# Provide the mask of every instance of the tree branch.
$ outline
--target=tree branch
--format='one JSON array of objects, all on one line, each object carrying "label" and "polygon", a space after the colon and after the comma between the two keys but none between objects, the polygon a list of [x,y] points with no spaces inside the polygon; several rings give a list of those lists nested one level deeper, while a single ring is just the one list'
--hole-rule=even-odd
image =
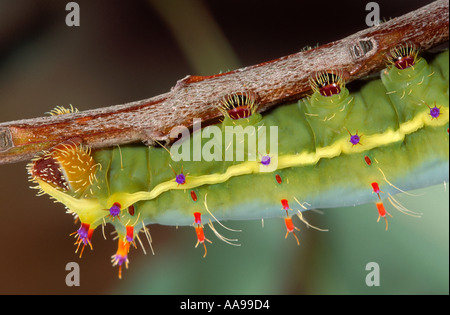
[{"label": "tree branch", "polygon": [[385,54],[401,43],[407,42],[425,50],[449,40],[449,0],[439,0],[410,13],[356,33],[343,39],[315,48],[256,65],[213,76],[189,76],[177,82],[170,92],[155,97],[125,104],[68,114],[0,123],[0,164],[17,162],[29,159],[38,152],[49,148],[70,138],[80,137],[84,143],[95,149],[115,145],[142,141],[148,144],[154,144],[156,140],[163,143],[170,143],[170,130],[177,125],[191,127],[194,118],[201,118],[206,124],[217,122],[221,115],[217,107],[222,97],[229,93],[236,92],[251,91],[257,95],[259,100],[259,111],[264,111],[272,107],[299,99],[310,93],[309,78],[312,73],[322,70],[340,70],[347,83],[382,69],[385,65]]}]

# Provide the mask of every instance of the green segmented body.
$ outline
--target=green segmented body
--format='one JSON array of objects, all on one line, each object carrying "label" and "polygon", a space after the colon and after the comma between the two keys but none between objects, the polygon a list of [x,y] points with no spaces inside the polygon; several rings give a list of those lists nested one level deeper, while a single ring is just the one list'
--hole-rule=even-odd
[{"label": "green segmented body", "polygon": [[[399,192],[448,181],[449,142],[448,137],[448,90],[449,84],[448,55],[447,51],[437,56],[430,65],[423,58],[413,67],[402,70],[392,67],[381,72],[381,79],[369,81],[357,91],[349,91],[345,88],[337,95],[323,96],[316,92],[310,97],[295,103],[277,108],[263,115],[254,114],[247,119],[233,120],[226,116],[221,127],[211,126],[193,134],[183,148],[190,148],[190,160],[174,161],[166,149],[141,146],[123,146],[98,151],[93,154],[94,161],[100,164],[92,184],[83,193],[64,192],[42,181],[37,180],[42,189],[78,215],[81,221],[96,226],[102,223],[112,205],[117,202],[122,206],[122,219],[111,221],[121,235],[125,234],[125,225],[139,215],[145,224],[156,223],[170,225],[192,225],[194,212],[201,212],[206,221],[223,220],[256,219],[283,216],[280,199],[289,200],[292,208],[300,211],[316,208],[330,208],[378,201],[378,196],[372,191],[371,182],[379,183],[383,198]],[[267,144],[267,151],[248,156],[250,150],[244,145],[244,161],[226,161],[226,152],[232,148],[235,153],[239,146],[234,142],[230,144],[224,136],[212,137],[218,131],[234,125],[266,127],[262,137],[270,144],[271,127],[278,127],[278,138],[276,155]],[[195,149],[199,146],[210,151],[222,147],[222,152],[213,156],[222,161],[193,161]],[[269,156],[277,169],[266,172],[261,162],[261,156]],[[176,183],[174,176],[182,171],[186,178],[185,184]],[[430,116],[430,108],[435,106],[441,110],[438,118]],[[360,143],[354,144],[350,141],[350,135],[360,135]],[[132,205],[136,212],[132,215],[123,210]],[[210,137],[205,137],[205,132],[211,132]],[[372,163],[368,166],[367,157]],[[195,202],[192,193],[198,198]]]}]

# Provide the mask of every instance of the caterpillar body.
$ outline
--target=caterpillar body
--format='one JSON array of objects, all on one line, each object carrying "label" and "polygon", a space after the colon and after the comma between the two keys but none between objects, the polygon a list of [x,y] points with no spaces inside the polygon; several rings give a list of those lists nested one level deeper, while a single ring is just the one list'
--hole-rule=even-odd
[{"label": "caterpillar body", "polygon": [[310,226],[303,215],[305,210],[320,208],[331,208],[372,202],[380,217],[387,221],[388,212],[383,201],[387,200],[400,211],[413,214],[394,199],[393,194],[448,181],[448,166],[449,152],[448,129],[449,111],[448,100],[449,90],[448,51],[441,53],[429,64],[412,47],[404,46],[391,52],[389,57],[390,64],[381,74],[381,79],[370,80],[358,90],[349,92],[338,71],[319,72],[311,76],[312,95],[295,103],[279,107],[263,115],[257,113],[257,95],[250,91],[238,91],[221,99],[217,108],[225,114],[221,126],[209,126],[191,133],[186,129],[176,129],[173,134],[174,138],[182,137],[169,148],[158,148],[139,145],[119,146],[94,152],[82,145],[82,139],[71,139],[36,157],[28,166],[30,177],[40,190],[65,205],[80,221],[80,228],[74,233],[78,247],[91,246],[92,234],[97,227],[111,222],[119,236],[118,251],[112,258],[113,265],[127,266],[130,247],[134,243],[142,229],[150,241],[147,225],[154,223],[169,225],[194,225],[198,244],[202,244],[206,253],[206,242],[210,242],[202,224],[207,223],[217,237],[227,243],[236,244],[234,239],[225,238],[212,226],[215,221],[224,227],[222,221],[279,217],[285,220],[286,237],[291,233],[299,244],[294,216]]}]

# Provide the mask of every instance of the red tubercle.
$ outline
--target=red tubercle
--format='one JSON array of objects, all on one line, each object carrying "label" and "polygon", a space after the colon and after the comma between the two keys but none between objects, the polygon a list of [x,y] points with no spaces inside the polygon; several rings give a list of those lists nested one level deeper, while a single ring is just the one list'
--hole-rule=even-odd
[{"label": "red tubercle", "polygon": [[133,243],[134,243],[134,226],[130,225],[127,225],[126,228],[126,236],[125,238],[126,242]]},{"label": "red tubercle", "polygon": [[205,237],[203,227],[202,225],[199,225],[195,227],[195,231],[197,236],[197,242],[195,246],[196,249],[199,243],[203,244],[204,249],[204,253],[203,258],[206,257],[207,253],[207,249],[206,246],[205,241],[209,241],[207,242],[212,243],[210,240]]},{"label": "red tubercle", "polygon": [[383,203],[381,202],[377,202],[376,204],[378,212],[381,217],[385,217],[387,212],[386,211]]},{"label": "red tubercle", "polygon": [[373,189],[374,192],[378,194],[380,191],[379,186],[377,182],[374,182],[370,185],[372,185]]},{"label": "red tubercle", "polygon": [[203,232],[203,227],[199,226],[197,227],[195,227],[195,231],[197,236],[198,242],[203,243],[204,243],[205,239],[204,230]]},{"label": "red tubercle", "polygon": [[282,183],[282,179],[280,175],[278,173],[277,175],[276,173],[275,178],[278,184],[281,184]]},{"label": "red tubercle", "polygon": [[241,106],[228,110],[228,114],[231,119],[236,120],[250,117],[252,114],[250,109],[246,106]]},{"label": "red tubercle", "polygon": [[401,57],[394,61],[394,64],[396,68],[402,70],[408,68],[412,66],[416,63],[416,58],[415,56],[407,55],[409,56],[405,56]]},{"label": "red tubercle", "polygon": [[131,216],[134,216],[135,212],[135,208],[134,205],[130,205],[128,208],[128,211]]},{"label": "red tubercle", "polygon": [[118,242],[118,248],[116,254],[117,255],[119,255],[123,257],[127,257],[129,250],[130,245],[129,242],[125,242],[121,239],[119,239]]},{"label": "red tubercle", "polygon": [[84,251],[84,247],[88,244],[92,251],[92,245],[91,240],[93,235],[94,229],[93,227],[92,229],[89,223],[84,223],[82,222],[79,229],[76,231],[70,234],[71,235],[75,235],[76,240],[74,244],[74,245],[78,245],[75,251],[75,253],[77,253],[79,249],[81,244],[83,244],[79,257],[81,258]]},{"label": "red tubercle", "polygon": [[94,230],[96,229],[93,228],[89,228],[88,233],[88,240],[90,244],[91,242]]},{"label": "red tubercle", "polygon": [[373,192],[377,194],[379,198],[380,199],[381,199],[380,194],[380,192],[382,192],[379,187],[379,184],[376,182],[372,182],[371,185],[373,189]]},{"label": "red tubercle", "polygon": [[339,71],[320,71],[313,75],[310,79],[311,89],[312,87],[313,91],[319,93],[321,96],[328,97],[335,95],[339,95],[342,91],[345,85],[345,82],[342,77],[342,73]]},{"label": "red tubercle", "polygon": [[204,232],[203,226],[201,223],[201,213],[199,212],[194,212],[194,221],[197,226],[194,226],[197,238],[197,242],[195,246],[195,249],[200,243],[203,244],[205,253],[203,257],[206,257],[207,251],[205,241],[209,241],[207,242],[212,243],[210,240],[205,237]]},{"label": "red tubercle", "polygon": [[201,213],[199,212],[194,212],[194,220],[195,224],[200,225],[201,225]]},{"label": "red tubercle", "polygon": [[295,226],[294,225],[291,217],[287,217],[283,220],[285,220],[285,224],[288,232],[293,232],[295,228]]},{"label": "red tubercle", "polygon": [[365,161],[368,166],[371,166],[372,165],[372,161],[369,156],[365,155],[364,158]]},{"label": "red tubercle", "polygon": [[291,209],[290,208],[287,200],[285,199],[281,199],[281,202],[283,209],[287,211]]},{"label": "red tubercle", "polygon": [[190,191],[191,199],[195,202],[198,200],[196,192],[193,190]]},{"label": "red tubercle", "polygon": [[319,88],[319,92],[322,96],[326,96],[326,97],[339,94],[341,91],[339,84],[335,83],[331,83]]},{"label": "red tubercle", "polygon": [[258,106],[257,97],[256,93],[249,91],[243,92],[236,92],[225,95],[221,100],[219,108],[223,115],[228,117],[233,120],[246,119],[252,116]]},{"label": "red tubercle", "polygon": [[112,256],[112,260],[113,266],[114,266],[118,265],[119,267],[118,276],[120,280],[122,277],[122,266],[124,263],[127,269],[128,267],[128,255],[130,246],[130,242],[125,242],[120,238],[119,237],[118,244],[118,248],[115,255]]},{"label": "red tubercle", "polygon": [[420,60],[419,53],[419,49],[413,44],[407,43],[402,45],[395,47],[390,51],[390,61],[397,69],[402,70],[412,67]]}]

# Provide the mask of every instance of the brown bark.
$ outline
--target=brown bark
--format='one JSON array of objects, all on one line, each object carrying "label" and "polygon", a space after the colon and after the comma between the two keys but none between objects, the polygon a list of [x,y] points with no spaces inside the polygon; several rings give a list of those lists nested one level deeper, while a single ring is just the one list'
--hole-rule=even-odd
[{"label": "brown bark", "polygon": [[170,142],[169,133],[173,127],[182,125],[190,127],[194,118],[201,118],[205,124],[215,122],[221,115],[217,107],[222,97],[229,93],[251,91],[259,97],[259,112],[298,99],[310,93],[309,76],[319,70],[340,70],[347,83],[382,69],[385,65],[385,55],[393,48],[402,43],[414,44],[423,51],[449,40],[449,0],[439,0],[410,13],[356,33],[343,39],[316,48],[252,66],[217,75],[205,77],[189,76],[177,82],[170,92],[161,95],[135,102],[76,113],[0,123],[0,164],[17,162],[29,159],[38,152],[51,147],[72,137],[80,137],[86,145],[97,148],[142,141],[149,144],[154,144],[156,140],[163,143]]}]

